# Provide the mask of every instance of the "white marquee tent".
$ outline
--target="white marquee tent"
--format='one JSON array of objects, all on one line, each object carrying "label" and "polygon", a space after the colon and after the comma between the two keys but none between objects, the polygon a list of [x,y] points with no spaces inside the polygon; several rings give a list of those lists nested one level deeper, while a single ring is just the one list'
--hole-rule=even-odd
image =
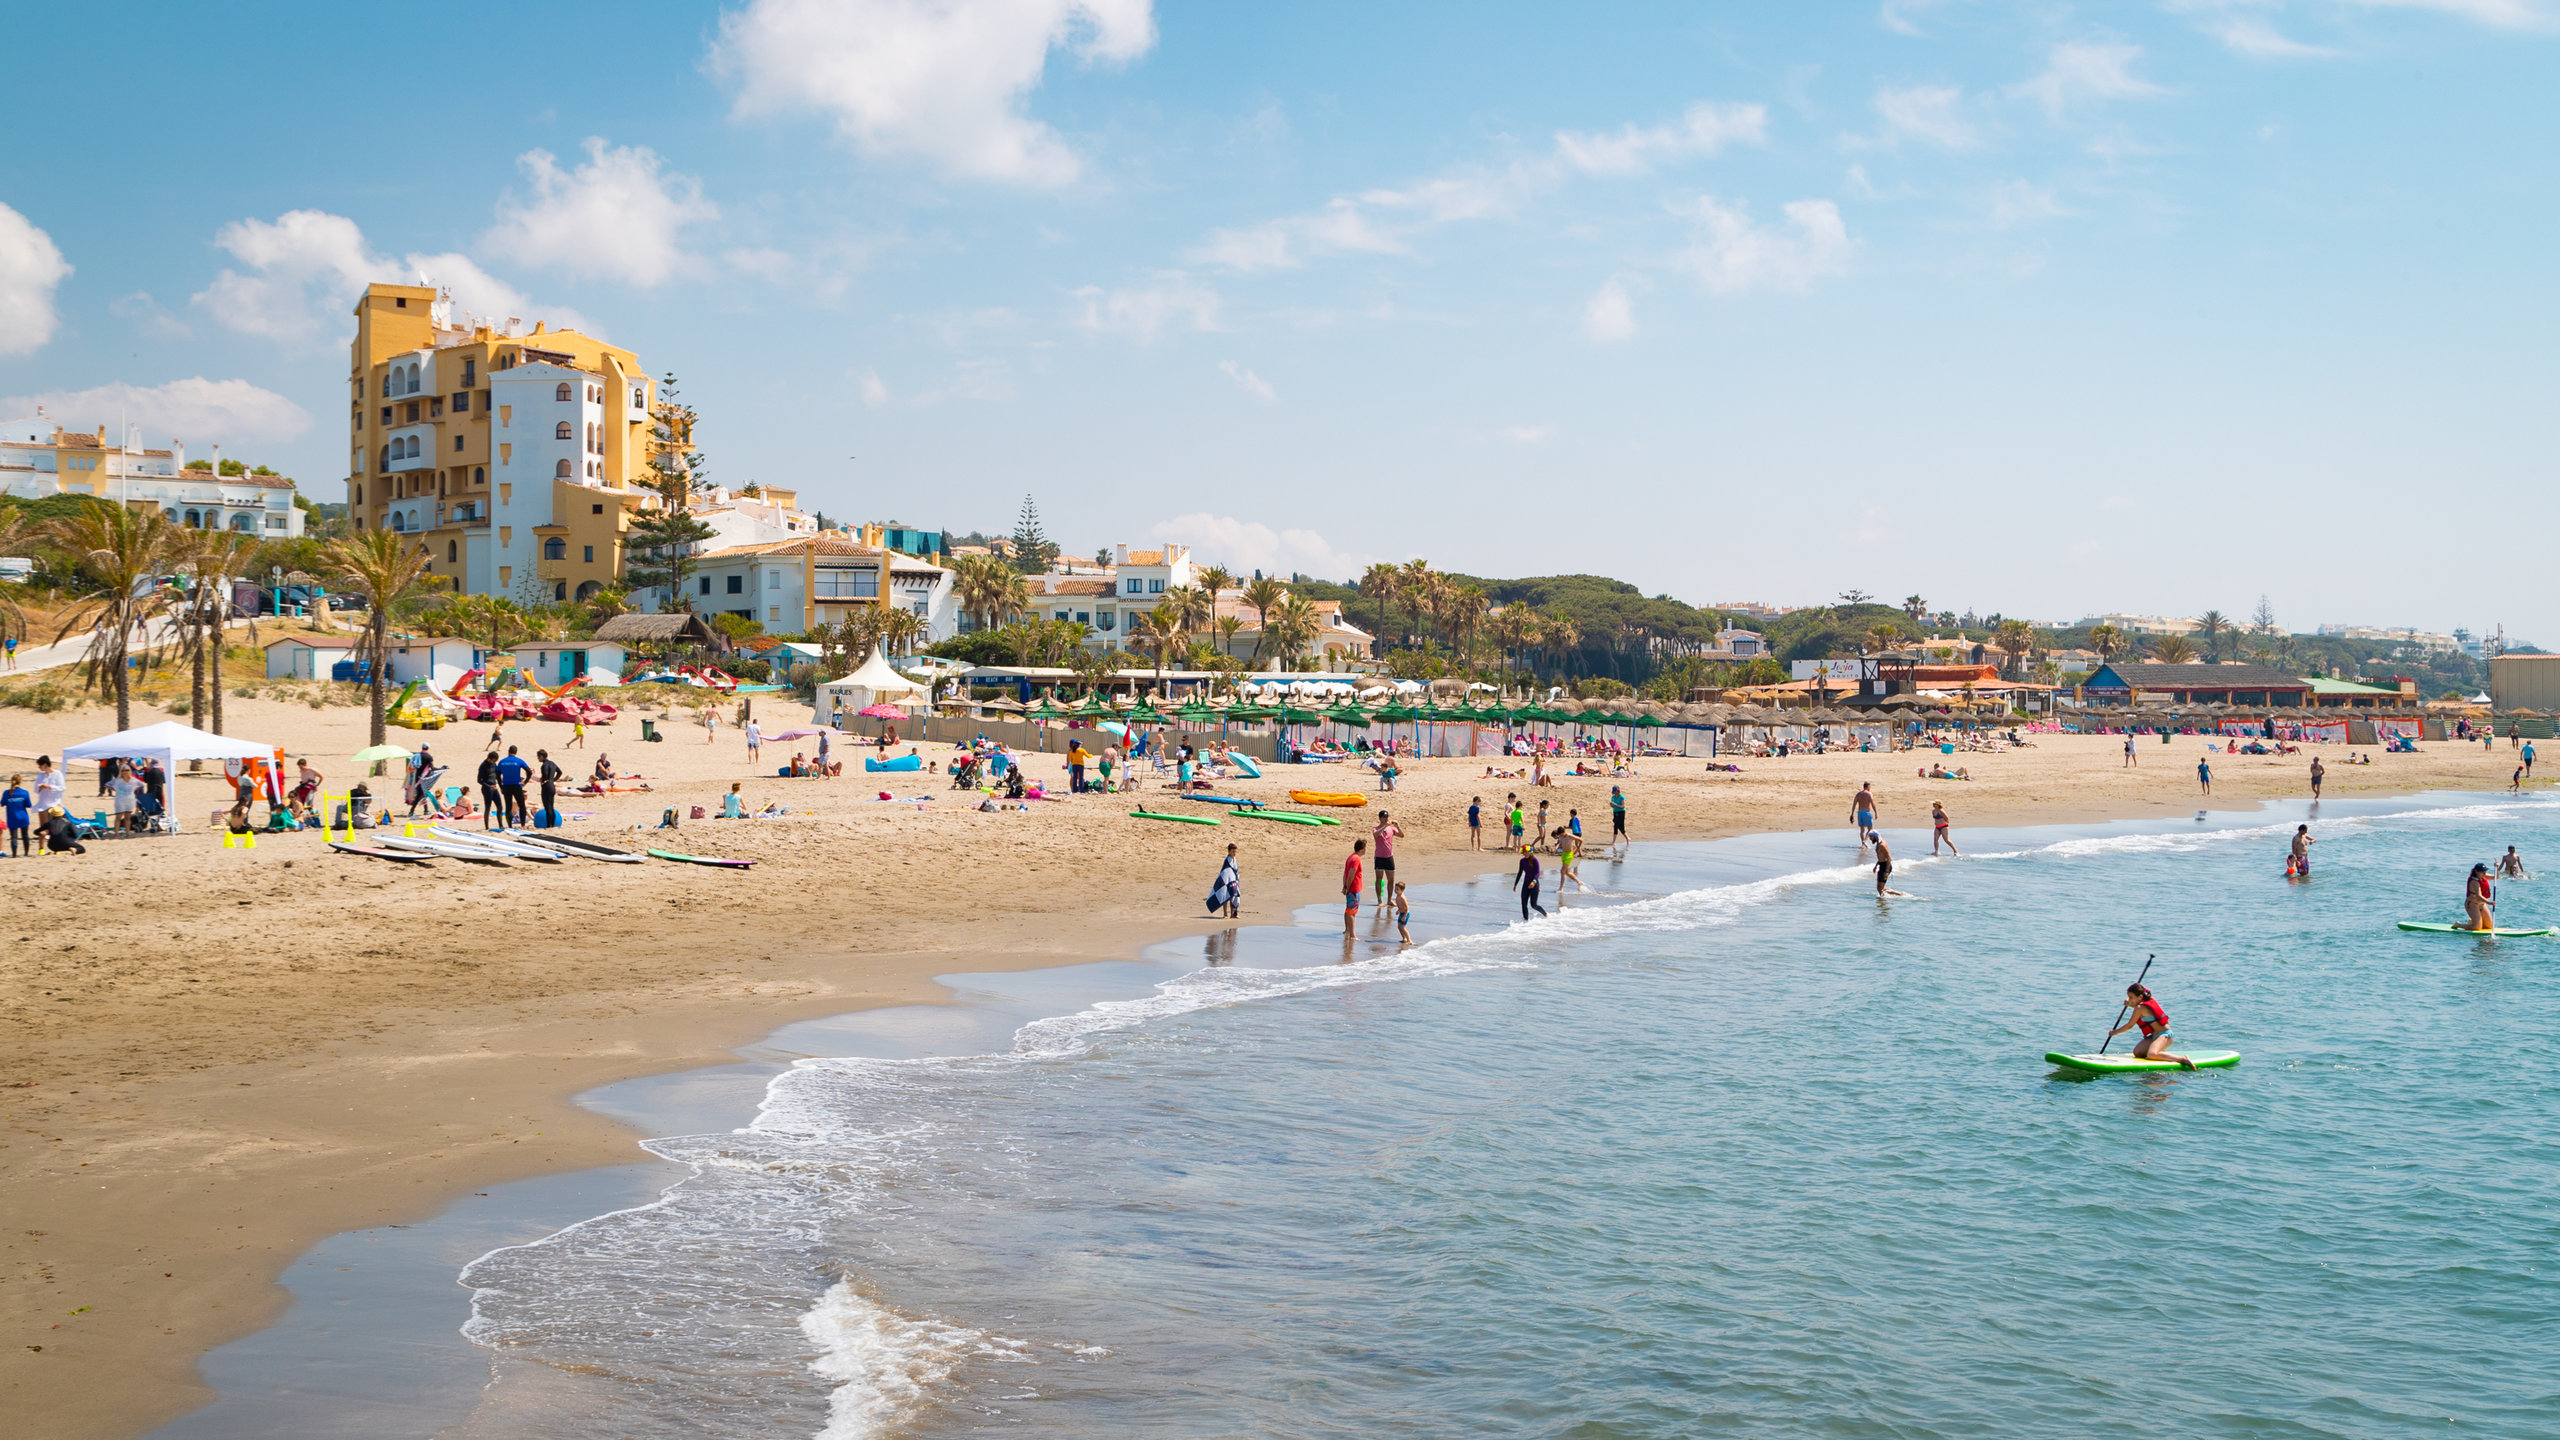
[{"label": "white marquee tent", "polygon": [[876,647],[860,668],[843,677],[816,685],[813,723],[830,724],[839,713],[849,716],[875,703],[922,706],[930,702],[928,686],[899,674],[889,666],[882,651]]},{"label": "white marquee tent", "polygon": [[[271,744],[212,734],[174,721],[163,721],[65,747],[64,760],[158,759],[164,771],[174,773],[179,760],[275,759],[279,749]],[[173,805],[168,812],[174,827],[176,813]]]}]

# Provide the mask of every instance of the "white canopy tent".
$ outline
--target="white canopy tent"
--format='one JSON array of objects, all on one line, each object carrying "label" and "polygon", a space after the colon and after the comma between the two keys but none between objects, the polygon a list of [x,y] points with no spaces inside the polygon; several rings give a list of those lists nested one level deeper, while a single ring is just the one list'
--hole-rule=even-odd
[{"label": "white canopy tent", "polygon": [[889,666],[882,651],[876,647],[860,668],[838,679],[822,682],[815,687],[813,723],[828,725],[838,713],[851,714],[876,703],[923,706],[930,703],[929,687],[899,674]]},{"label": "white canopy tent", "polygon": [[[174,773],[179,760],[276,759],[278,746],[213,734],[173,721],[164,721],[68,746],[62,752],[64,760],[159,759],[165,772]],[[177,808],[171,804],[167,810],[173,830],[177,827]]]}]

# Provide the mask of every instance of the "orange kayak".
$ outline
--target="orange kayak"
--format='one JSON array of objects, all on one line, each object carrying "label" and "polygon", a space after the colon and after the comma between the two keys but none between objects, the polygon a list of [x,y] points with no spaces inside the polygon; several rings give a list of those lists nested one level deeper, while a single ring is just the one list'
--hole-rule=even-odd
[{"label": "orange kayak", "polygon": [[1302,790],[1290,791],[1291,800],[1301,804],[1350,807],[1359,807],[1368,804],[1367,797],[1357,793],[1333,793]]}]

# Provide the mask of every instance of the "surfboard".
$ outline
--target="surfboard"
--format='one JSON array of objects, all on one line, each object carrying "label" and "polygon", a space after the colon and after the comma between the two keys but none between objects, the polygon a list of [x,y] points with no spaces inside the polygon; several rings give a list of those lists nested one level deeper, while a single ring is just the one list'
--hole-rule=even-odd
[{"label": "surfboard", "polygon": [[2484,932],[2446,923],[2411,922],[2398,922],[2399,930],[2423,933],[2514,938],[2527,937],[2544,937],[2560,934],[2560,930],[2552,927],[2500,927]]},{"label": "surfboard", "polygon": [[1321,827],[1330,824],[1339,826],[1340,822],[1295,812],[1248,808],[1238,810],[1233,813],[1241,818],[1257,818],[1305,826]]},{"label": "surfboard", "polygon": [[512,831],[503,832],[518,843],[556,850],[563,854],[615,863],[643,863],[643,857],[634,853],[579,840],[543,833]]},{"label": "surfboard", "polygon": [[392,851],[333,841],[328,846],[333,850],[353,855],[409,863],[432,864],[432,858],[424,854],[405,854]]},{"label": "surfboard", "polygon": [[[2132,1058],[2131,1054],[2069,1054],[2049,1051],[2044,1057],[2047,1062],[2062,1068],[2093,1074],[2157,1071],[2181,1071],[2182,1067],[2173,1062]],[[2228,1068],[2236,1065],[2241,1053],[2236,1051],[2196,1049],[2185,1052],[2199,1070],[2211,1068]]]},{"label": "surfboard", "polygon": [[644,852],[649,856],[669,861],[717,867],[746,869],[756,862],[745,860],[697,856],[651,848]]},{"label": "surfboard", "polygon": [[1149,811],[1141,809],[1130,812],[1131,817],[1180,823],[1215,826],[1223,823],[1219,817],[1207,815],[1191,815]]}]

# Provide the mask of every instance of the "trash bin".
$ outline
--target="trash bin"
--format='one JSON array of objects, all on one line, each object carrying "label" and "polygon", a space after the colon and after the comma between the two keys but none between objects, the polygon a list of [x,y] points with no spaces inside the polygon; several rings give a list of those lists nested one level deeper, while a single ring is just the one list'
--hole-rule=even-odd
[{"label": "trash bin", "polygon": [[657,733],[655,720],[644,716],[641,720],[641,737],[642,741],[655,742],[659,741],[663,738]]}]

